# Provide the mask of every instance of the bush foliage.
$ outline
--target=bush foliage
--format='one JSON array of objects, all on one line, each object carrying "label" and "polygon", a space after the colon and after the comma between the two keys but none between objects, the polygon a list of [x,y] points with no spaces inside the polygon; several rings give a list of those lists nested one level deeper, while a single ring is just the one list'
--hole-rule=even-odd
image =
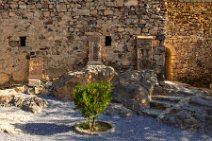
[{"label": "bush foliage", "polygon": [[111,86],[110,82],[102,82],[100,83],[94,83],[87,85],[83,87],[77,86],[74,89],[74,102],[76,106],[77,110],[78,108],[82,115],[82,116],[86,118],[89,125],[90,129],[94,128],[95,124],[95,120],[96,120],[98,115],[102,113],[107,107],[111,100]]}]

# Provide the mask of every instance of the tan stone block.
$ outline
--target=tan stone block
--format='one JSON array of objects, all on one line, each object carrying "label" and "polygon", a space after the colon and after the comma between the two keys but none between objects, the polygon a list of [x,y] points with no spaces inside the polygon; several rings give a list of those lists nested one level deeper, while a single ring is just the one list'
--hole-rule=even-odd
[{"label": "tan stone block", "polygon": [[91,10],[90,14],[94,16],[97,16],[98,12],[97,10]]},{"label": "tan stone block", "polygon": [[18,93],[23,93],[27,92],[28,87],[24,85],[25,86],[19,86],[14,88],[14,90]]},{"label": "tan stone block", "polygon": [[124,3],[124,5],[129,7],[132,6],[137,6],[138,4],[138,0],[128,0],[128,1]]},{"label": "tan stone block", "polygon": [[0,73],[0,85],[2,85],[8,82],[9,82],[10,78],[10,76],[9,75],[4,73]]},{"label": "tan stone block", "polygon": [[10,7],[14,9],[18,7],[19,6],[15,3],[11,3],[13,4],[10,4]]},{"label": "tan stone block", "polygon": [[57,10],[58,11],[67,11],[67,8],[65,4],[59,4],[56,6]]},{"label": "tan stone block", "polygon": [[114,4],[116,7],[120,7],[124,6],[124,0],[115,0]]},{"label": "tan stone block", "polygon": [[142,19],[140,20],[140,24],[146,24],[148,22],[146,20]]},{"label": "tan stone block", "polygon": [[13,12],[9,12],[9,16],[12,17],[16,16],[17,15]]},{"label": "tan stone block", "polygon": [[48,11],[47,11],[42,14],[46,17],[50,16],[50,12]]},{"label": "tan stone block", "polygon": [[22,4],[18,6],[20,7],[18,8],[22,9],[26,9],[28,7],[24,4]]},{"label": "tan stone block", "polygon": [[42,79],[43,71],[43,67],[44,63],[42,58],[31,58],[29,64],[29,79]]},{"label": "tan stone block", "polygon": [[105,2],[105,5],[111,7],[115,4],[112,2]]},{"label": "tan stone block", "polygon": [[53,4],[50,4],[49,7],[49,9],[53,9],[54,5],[53,7]]},{"label": "tan stone block", "polygon": [[109,15],[113,15],[113,11],[109,9],[107,9],[104,11],[104,15],[108,16]]},{"label": "tan stone block", "polygon": [[13,81],[20,82],[26,82],[28,78],[28,72],[24,69],[20,70],[15,72],[13,72],[12,77]]},{"label": "tan stone block", "polygon": [[158,47],[160,45],[160,41],[157,40],[153,40],[152,43],[153,48],[154,47]]},{"label": "tan stone block", "polygon": [[123,32],[124,30],[124,28],[120,28],[122,27],[118,28],[118,32]]},{"label": "tan stone block", "polygon": [[149,32],[148,28],[144,28],[143,30],[142,28],[142,32],[146,33]]},{"label": "tan stone block", "polygon": [[79,15],[90,15],[90,10],[85,9],[83,10],[78,10],[77,13]]},{"label": "tan stone block", "polygon": [[130,64],[130,60],[129,59],[124,57],[123,59],[122,57],[121,64],[125,66],[131,65]]}]

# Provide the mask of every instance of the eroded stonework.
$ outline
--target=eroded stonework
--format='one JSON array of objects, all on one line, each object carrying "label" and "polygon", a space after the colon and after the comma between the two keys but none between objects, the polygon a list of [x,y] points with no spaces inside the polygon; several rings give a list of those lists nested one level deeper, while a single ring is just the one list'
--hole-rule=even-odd
[{"label": "eroded stonework", "polygon": [[170,65],[167,71],[169,78],[173,80],[178,81],[189,83],[193,85],[205,87],[209,87],[210,83],[212,83],[212,54],[211,56],[212,50],[212,19],[211,15],[212,9],[212,2],[180,2],[173,2],[172,0],[168,0],[167,7],[167,22],[165,27],[166,29],[166,35],[165,46],[170,52],[168,61]]},{"label": "eroded stonework", "polygon": [[[136,37],[141,35],[144,36],[158,36],[164,33],[164,17],[165,13],[163,1],[153,0],[149,1],[143,0],[115,0],[101,1],[87,0],[83,1],[79,0],[37,0],[33,1],[27,0],[0,0],[0,75],[4,75],[4,79],[1,79],[1,84],[22,82],[26,82],[28,80],[29,72],[29,65],[32,58],[36,57],[43,58],[43,62],[44,66],[43,71],[43,78],[54,79],[66,72],[81,69],[87,65],[89,56],[89,36],[94,35],[98,35],[100,38],[100,43],[102,55],[102,61],[105,65],[109,65],[113,67],[117,70],[123,70],[136,68],[135,64],[136,60]],[[112,37],[111,43],[109,45],[105,46],[106,36]],[[26,40],[25,47],[23,41],[25,37]]]},{"label": "eroded stonework", "polygon": [[110,0],[104,1],[84,0],[33,0],[0,0],[0,85],[28,82],[30,74],[30,65],[34,58],[42,58],[43,67],[41,76],[43,81],[54,80],[64,73],[71,71],[79,70],[85,67],[91,55],[90,48],[90,36],[98,36],[100,48],[94,48],[97,52],[101,50],[101,60],[97,54],[92,54],[95,60],[100,59],[103,64],[114,67],[116,71],[153,69],[156,72],[160,80],[166,79],[184,82],[200,86],[209,87],[212,81],[211,71],[212,67],[210,62],[212,61],[211,52],[211,12],[212,2],[175,2],[171,0]]}]

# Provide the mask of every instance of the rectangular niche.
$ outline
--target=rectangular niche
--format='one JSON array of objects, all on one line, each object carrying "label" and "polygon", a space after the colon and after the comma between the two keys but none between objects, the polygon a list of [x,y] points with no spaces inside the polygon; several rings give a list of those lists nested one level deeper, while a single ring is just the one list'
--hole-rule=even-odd
[{"label": "rectangular niche", "polygon": [[105,46],[107,47],[112,45],[112,40],[111,36],[106,36],[105,39]]},{"label": "rectangular niche", "polygon": [[19,43],[20,47],[26,47],[26,36],[23,36],[19,37]]}]

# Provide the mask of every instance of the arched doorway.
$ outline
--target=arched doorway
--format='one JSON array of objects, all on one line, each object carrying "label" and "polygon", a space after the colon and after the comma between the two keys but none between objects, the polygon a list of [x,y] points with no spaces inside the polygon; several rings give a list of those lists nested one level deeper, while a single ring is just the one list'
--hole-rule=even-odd
[{"label": "arched doorway", "polygon": [[168,46],[166,46],[165,51],[166,49],[165,54],[165,79],[168,80],[173,80],[174,76],[174,65],[175,55],[175,51],[172,47]]}]

